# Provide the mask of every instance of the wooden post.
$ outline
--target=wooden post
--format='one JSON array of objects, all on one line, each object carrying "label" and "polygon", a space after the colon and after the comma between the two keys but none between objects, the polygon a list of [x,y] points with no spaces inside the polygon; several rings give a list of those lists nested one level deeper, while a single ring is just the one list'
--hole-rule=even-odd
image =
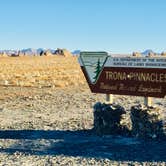
[{"label": "wooden post", "polygon": [[109,104],[113,104],[113,94],[106,94],[106,103]]},{"label": "wooden post", "polygon": [[151,107],[152,105],[152,98],[150,97],[144,97],[144,105],[148,107]]}]

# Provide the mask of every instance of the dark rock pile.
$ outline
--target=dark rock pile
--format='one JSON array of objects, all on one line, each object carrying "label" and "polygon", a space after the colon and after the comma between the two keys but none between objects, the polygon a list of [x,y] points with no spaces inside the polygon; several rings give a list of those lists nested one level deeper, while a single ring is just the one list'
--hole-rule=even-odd
[{"label": "dark rock pile", "polygon": [[158,138],[165,138],[166,132],[165,116],[164,113],[165,113],[162,109],[153,107],[147,107],[140,105],[136,106],[131,107],[131,112],[132,130],[132,135],[137,137],[146,138],[153,138],[151,139]]},{"label": "dark rock pile", "polygon": [[[128,135],[129,133],[129,127],[127,126],[131,126],[126,123],[130,122],[126,119],[126,112],[124,108],[122,106],[114,104],[103,104],[99,102],[94,105],[94,129],[96,133],[101,135],[104,134],[124,134]],[[124,120],[125,119],[127,120]]]},{"label": "dark rock pile", "polygon": [[108,134],[112,134],[129,136],[131,135],[135,137],[138,137],[146,139],[148,138],[153,139],[165,139],[166,137],[166,112],[160,108],[156,107],[147,107],[143,105],[132,106],[130,111],[125,111],[125,110],[122,106],[115,104],[103,104],[99,102],[94,105],[94,129],[97,134],[101,135]]}]

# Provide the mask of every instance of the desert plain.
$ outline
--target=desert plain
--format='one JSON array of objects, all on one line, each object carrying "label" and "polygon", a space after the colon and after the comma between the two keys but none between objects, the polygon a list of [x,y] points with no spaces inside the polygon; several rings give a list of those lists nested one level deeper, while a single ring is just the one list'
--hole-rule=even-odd
[{"label": "desert plain", "polygon": [[[166,166],[166,141],[147,140],[117,135],[97,135],[93,130],[93,107],[96,102],[105,102],[105,94],[92,94],[81,71],[80,67],[77,61],[77,57],[60,57],[56,56],[48,57],[44,56],[40,57],[30,57],[0,57],[0,165],[36,166],[55,165],[107,165],[114,166],[118,165],[131,166],[138,165],[146,166],[151,165],[155,166],[157,165]],[[132,105],[143,103],[143,97],[123,96],[115,95],[114,101],[122,106],[128,111]],[[159,107],[166,108],[166,99],[159,99],[155,98],[154,103]]]}]

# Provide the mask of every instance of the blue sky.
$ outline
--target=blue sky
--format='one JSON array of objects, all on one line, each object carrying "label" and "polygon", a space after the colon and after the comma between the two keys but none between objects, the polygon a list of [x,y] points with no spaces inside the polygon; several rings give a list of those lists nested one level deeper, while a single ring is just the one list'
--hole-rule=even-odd
[{"label": "blue sky", "polygon": [[130,53],[134,51],[142,51],[146,49],[152,49],[157,52],[166,51],[166,0],[0,0],[0,49],[11,49],[34,48],[66,48],[72,51],[76,49],[99,51],[109,51],[113,53]]}]

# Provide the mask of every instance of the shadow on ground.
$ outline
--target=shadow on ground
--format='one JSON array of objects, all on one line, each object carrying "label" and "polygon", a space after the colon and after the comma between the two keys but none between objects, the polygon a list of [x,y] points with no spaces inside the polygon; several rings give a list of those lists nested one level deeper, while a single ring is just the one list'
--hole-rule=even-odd
[{"label": "shadow on ground", "polygon": [[140,162],[147,161],[157,161],[166,162],[166,141],[162,140],[163,141],[150,141],[140,140],[135,138],[116,136],[107,136],[101,137],[94,134],[92,130],[68,131],[58,131],[52,130],[48,131],[44,130],[0,130],[0,142],[5,139],[7,141],[12,138],[13,144],[8,147],[3,147],[3,144],[1,144],[0,151],[2,153],[12,154],[16,152],[21,152],[25,154],[36,155],[63,155],[77,157],[87,157],[104,158],[108,158],[112,160],[121,161],[136,161]]}]

